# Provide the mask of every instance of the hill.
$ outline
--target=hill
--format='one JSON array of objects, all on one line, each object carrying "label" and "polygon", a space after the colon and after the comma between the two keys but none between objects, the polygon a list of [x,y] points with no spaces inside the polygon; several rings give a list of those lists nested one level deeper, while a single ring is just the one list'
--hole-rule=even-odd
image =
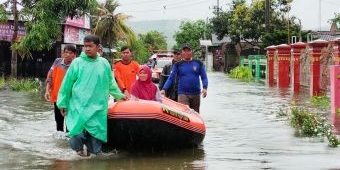
[{"label": "hill", "polygon": [[175,31],[178,31],[180,26],[181,22],[180,20],[151,20],[149,21],[127,21],[126,24],[137,34],[144,34],[148,32],[148,31],[155,30],[163,34],[166,38],[169,50],[170,49],[176,44],[175,38],[174,40],[173,36],[175,33]]}]

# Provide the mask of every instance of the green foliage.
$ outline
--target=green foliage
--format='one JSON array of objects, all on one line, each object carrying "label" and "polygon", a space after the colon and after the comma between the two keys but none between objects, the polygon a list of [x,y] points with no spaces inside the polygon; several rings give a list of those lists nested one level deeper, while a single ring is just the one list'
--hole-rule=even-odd
[{"label": "green foliage", "polygon": [[0,79],[0,90],[4,88],[5,86],[5,80],[3,76],[1,76]]},{"label": "green foliage", "polygon": [[228,24],[231,19],[232,14],[231,16],[230,12],[223,12],[223,11],[218,14],[220,15],[217,15],[214,17],[210,19],[211,27],[212,31],[216,34],[218,39],[221,40],[222,40],[224,36],[229,34],[229,30],[231,25],[229,24]]},{"label": "green foliage", "polygon": [[252,72],[250,68],[248,67],[237,66],[237,67],[231,70],[229,76],[230,78],[239,79],[243,81],[249,81],[253,79]]},{"label": "green foliage", "polygon": [[298,134],[302,136],[313,137],[321,136],[323,137],[327,137],[327,138],[329,142],[329,146],[333,147],[337,147],[340,143],[340,142],[337,138],[332,132],[331,125],[327,123],[326,119],[321,117],[317,114],[311,113],[306,110],[301,108],[293,107],[291,110],[290,124],[296,129]]},{"label": "green foliage", "polygon": [[163,35],[164,34],[154,30],[151,30],[145,34],[141,34],[139,35],[139,39],[145,44],[147,49],[151,52],[154,50],[166,50],[167,48],[167,46],[166,37]]},{"label": "green foliage", "polygon": [[[202,39],[204,39],[204,35],[205,36],[211,35],[210,27],[202,20],[197,20],[197,21],[190,22],[192,21],[183,21],[180,26],[180,30],[175,32],[174,37],[177,43],[176,45],[177,47],[181,47],[181,45],[185,43],[189,43],[192,47],[195,50],[200,48],[199,40]],[[206,38],[210,39],[209,37]]]},{"label": "green foliage", "polygon": [[7,14],[6,7],[4,5],[0,5],[0,23],[4,23],[7,22],[8,18],[7,19]]},{"label": "green foliage", "polygon": [[117,42],[123,41],[129,45],[130,46],[131,46],[133,41],[135,41],[136,37],[131,28],[126,25],[125,21],[130,17],[122,13],[119,13],[115,14],[115,9],[119,6],[118,1],[114,0],[106,0],[104,4],[101,5],[98,9],[99,13],[94,14],[98,17],[92,17],[92,32],[97,35],[101,38],[102,42],[105,46],[113,47],[117,46]]},{"label": "green foliage", "polygon": [[[227,11],[222,11],[218,13],[214,12],[215,16],[210,20],[212,27],[212,29],[219,39],[221,39],[225,36],[230,37],[233,44],[239,44],[241,41],[249,43],[251,45],[255,45],[259,46],[263,48],[271,45],[275,45],[279,44],[288,43],[288,22],[289,24],[289,35],[299,35],[300,25],[295,23],[297,18],[291,16],[287,21],[287,13],[290,9],[290,4],[293,0],[286,0],[270,1],[271,5],[270,18],[270,25],[264,26],[265,20],[265,0],[253,0],[250,6],[246,1],[242,0],[233,0],[229,7],[223,8]],[[302,36],[306,35],[302,31]]]},{"label": "green foliage", "polygon": [[317,107],[322,108],[329,108],[330,106],[330,99],[328,97],[324,96],[313,96],[310,101],[311,101],[312,104]]},{"label": "green foliage", "polygon": [[[140,64],[146,63],[150,56],[147,48],[146,48],[144,43],[140,40],[135,40],[131,43],[133,44],[129,47],[131,47],[133,54],[133,59],[137,61]],[[117,49],[118,51],[115,56],[116,59],[120,59],[121,57],[120,48],[129,44],[125,43],[127,42],[121,41],[117,43]]]},{"label": "green foliage", "polygon": [[140,40],[137,40],[133,42],[132,47],[132,48],[134,52],[134,58],[137,62],[141,64],[146,63],[150,56],[149,53],[148,49],[146,48],[144,43]]},{"label": "green foliage", "polygon": [[33,79],[19,79],[11,78],[8,83],[9,84],[9,88],[14,91],[38,91],[38,90],[40,86],[39,82]]},{"label": "green foliage", "polygon": [[340,13],[334,13],[334,18],[329,20],[330,25],[331,24],[335,23],[340,24]]},{"label": "green foliage", "polygon": [[23,3],[24,7],[21,12],[21,13],[27,22],[25,23],[26,31],[26,35],[16,47],[16,50],[26,52],[32,50],[40,51],[44,49],[50,49],[53,43],[62,32],[61,28],[61,24],[67,16],[73,17],[77,17],[85,13],[90,12],[96,9],[98,5],[97,0],[81,0],[83,1],[75,0],[62,0],[58,1],[54,0],[42,0],[40,1],[26,1]]}]

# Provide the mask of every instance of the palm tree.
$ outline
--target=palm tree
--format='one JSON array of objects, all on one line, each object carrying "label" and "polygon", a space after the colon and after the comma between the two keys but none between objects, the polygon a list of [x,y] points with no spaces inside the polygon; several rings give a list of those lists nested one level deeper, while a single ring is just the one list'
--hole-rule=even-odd
[{"label": "palm tree", "polygon": [[96,16],[93,23],[95,24],[93,27],[92,32],[97,35],[101,38],[102,42],[110,47],[112,47],[116,45],[118,41],[124,41],[129,45],[131,46],[132,44],[136,39],[134,32],[125,24],[125,21],[130,17],[126,15],[121,13],[115,14],[114,12],[119,5],[117,1],[113,0],[108,0],[98,8],[99,14],[97,18]]}]

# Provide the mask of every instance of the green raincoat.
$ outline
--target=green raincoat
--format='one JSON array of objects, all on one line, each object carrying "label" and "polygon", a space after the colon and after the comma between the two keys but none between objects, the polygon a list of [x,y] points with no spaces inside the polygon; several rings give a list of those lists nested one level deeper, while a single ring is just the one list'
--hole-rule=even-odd
[{"label": "green raincoat", "polygon": [[58,94],[57,105],[60,108],[66,108],[66,122],[70,137],[72,137],[81,133],[84,129],[90,133],[94,137],[104,142],[107,142],[107,125],[108,103],[109,92],[115,99],[119,100],[124,96],[119,89],[115,80],[112,75],[110,65],[106,59],[99,56],[98,54],[96,59],[89,58],[85,53],[81,53],[79,57],[73,60],[64,78]]}]

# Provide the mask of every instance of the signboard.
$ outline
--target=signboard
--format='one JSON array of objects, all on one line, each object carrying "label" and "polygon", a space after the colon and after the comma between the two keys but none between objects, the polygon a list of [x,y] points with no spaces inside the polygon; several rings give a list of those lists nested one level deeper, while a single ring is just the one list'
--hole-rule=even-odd
[{"label": "signboard", "polygon": [[[9,22],[1,24],[0,25],[0,40],[9,41],[11,41],[13,36],[14,31],[14,27],[13,23]],[[24,27],[23,23],[19,23],[18,29],[18,33],[16,41],[18,42],[26,35],[26,31]]]},{"label": "signboard", "polygon": [[87,35],[91,34],[90,30],[86,29],[79,28],[65,25],[64,30],[64,43],[70,43],[74,44],[83,45],[84,37]]},{"label": "signboard", "polygon": [[72,20],[69,16],[66,20],[64,24],[70,26],[72,26],[82,28],[90,29],[90,17],[87,15],[81,17],[80,18],[74,17],[73,18]]}]

